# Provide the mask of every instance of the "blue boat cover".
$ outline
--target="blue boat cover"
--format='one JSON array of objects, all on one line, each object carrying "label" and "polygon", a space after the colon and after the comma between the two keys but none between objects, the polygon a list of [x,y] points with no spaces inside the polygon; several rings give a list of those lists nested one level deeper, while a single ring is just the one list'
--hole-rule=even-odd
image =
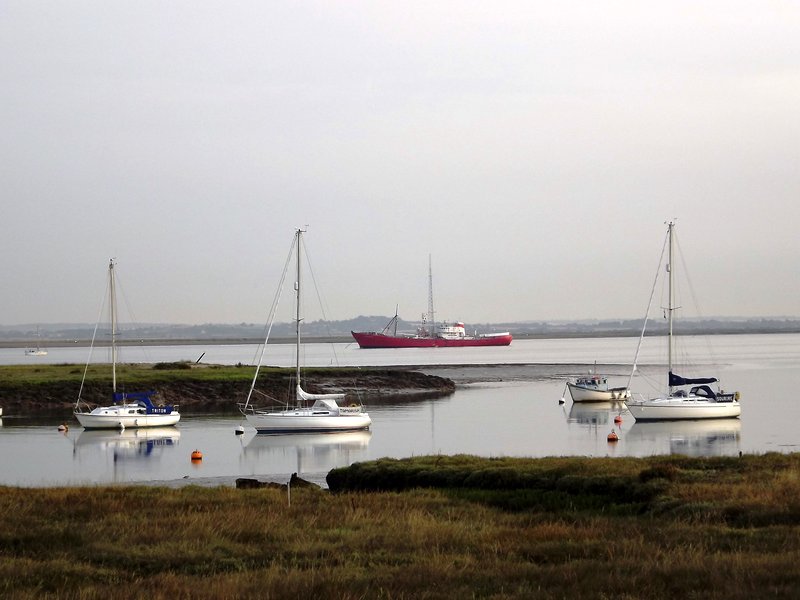
[{"label": "blue boat cover", "polygon": [[669,371],[669,387],[696,384],[706,384],[718,382],[717,378],[685,378],[675,374]]},{"label": "blue boat cover", "polygon": [[113,402],[137,402],[138,405],[146,409],[147,414],[168,414],[172,412],[172,406],[166,406],[156,407],[153,402],[151,396],[155,395],[155,391],[148,391],[146,392],[117,392],[112,394]]}]

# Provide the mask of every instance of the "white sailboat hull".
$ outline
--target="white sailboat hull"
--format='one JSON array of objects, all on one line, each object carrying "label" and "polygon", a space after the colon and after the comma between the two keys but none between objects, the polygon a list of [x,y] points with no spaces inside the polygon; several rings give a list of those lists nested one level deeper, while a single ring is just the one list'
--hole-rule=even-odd
[{"label": "white sailboat hull", "polygon": [[605,390],[581,386],[570,382],[567,383],[572,398],[574,402],[607,402],[617,400],[621,400],[628,397],[630,392],[625,388],[616,388]]},{"label": "white sailboat hull", "polygon": [[136,404],[119,406],[101,407],[96,408],[90,412],[75,412],[74,416],[85,429],[118,429],[173,426],[180,421],[180,414],[176,411],[166,414],[139,414],[140,407]]},{"label": "white sailboat hull", "polygon": [[636,421],[694,420],[705,419],[715,419],[738,418],[741,413],[741,405],[737,400],[720,402],[703,398],[668,397],[647,400],[633,401],[626,401],[625,404],[629,411]]},{"label": "white sailboat hull", "polygon": [[260,433],[283,433],[352,431],[369,429],[372,420],[366,412],[360,412],[349,414],[320,414],[320,411],[312,409],[292,409],[283,411],[269,412],[253,412],[245,415],[249,423]]}]

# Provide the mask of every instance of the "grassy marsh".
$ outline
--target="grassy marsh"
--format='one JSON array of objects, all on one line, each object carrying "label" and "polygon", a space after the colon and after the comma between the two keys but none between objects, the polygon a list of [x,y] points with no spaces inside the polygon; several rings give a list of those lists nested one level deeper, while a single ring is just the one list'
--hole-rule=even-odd
[{"label": "grassy marsh", "polygon": [[[609,459],[484,459],[473,457],[422,457],[400,461],[376,461],[338,470],[340,479],[363,490],[331,493],[312,488],[293,489],[289,506],[287,492],[272,489],[108,487],[43,489],[0,488],[0,513],[6,517],[0,536],[0,596],[14,598],[66,597],[85,598],[239,598],[243,597],[388,598],[675,598],[794,598],[800,584],[800,455],[771,454],[728,459],[672,457]],[[375,473],[403,479],[402,490],[387,490]],[[508,494],[522,490],[521,502],[508,504]],[[468,480],[470,471],[483,474]]]},{"label": "grassy marsh", "polygon": [[[237,403],[245,399],[254,374],[254,367],[245,365],[229,366],[174,362],[176,363],[132,364],[117,364],[117,382],[127,389],[151,389],[160,393],[164,402],[177,404],[190,410],[212,412],[235,412]],[[0,399],[5,410],[19,414],[40,411],[69,410],[75,402],[86,365],[54,364],[50,365],[14,365],[0,366]],[[448,379],[403,369],[339,367],[332,368],[316,367],[303,369],[303,376],[310,391],[340,391],[367,395],[374,404],[378,395],[394,396],[411,391],[410,396],[443,395],[454,392],[454,383]],[[275,398],[283,400],[294,398],[294,369],[262,366],[259,375],[258,389]],[[89,364],[82,396],[89,403],[98,404],[108,402],[111,388],[112,374],[108,364]]]}]

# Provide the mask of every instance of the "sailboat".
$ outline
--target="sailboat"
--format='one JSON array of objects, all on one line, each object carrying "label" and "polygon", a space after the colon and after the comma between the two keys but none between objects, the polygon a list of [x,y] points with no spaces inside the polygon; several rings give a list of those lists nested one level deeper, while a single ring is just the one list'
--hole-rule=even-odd
[{"label": "sailboat", "polygon": [[[152,396],[156,393],[151,391],[141,392],[118,392],[116,372],[117,354],[117,317],[114,262],[111,258],[108,269],[108,284],[111,327],[112,391],[112,404],[88,410],[89,406],[81,397],[88,366],[88,360],[73,414],[85,429],[117,429],[173,426],[181,419],[177,405],[160,406],[153,403]],[[92,338],[92,349],[95,344]]]},{"label": "sailboat", "polygon": [[41,347],[41,337],[40,332],[37,326],[37,339],[36,348],[29,348],[24,351],[27,356],[44,356],[48,354],[47,350]]},{"label": "sailboat", "polygon": [[668,260],[667,264],[668,280],[668,304],[667,308],[668,324],[668,393],[654,398],[647,399],[639,397],[625,401],[626,406],[636,421],[688,420],[701,419],[735,418],[741,415],[741,407],[739,401],[739,392],[728,393],[712,388],[710,384],[718,384],[718,378],[711,377],[688,378],[673,373],[674,338],[673,331],[673,314],[676,309],[674,297],[674,276],[675,272],[673,260],[674,234],[674,222],[670,221],[668,225]]},{"label": "sailboat", "polygon": [[[301,385],[301,273],[301,257],[302,235],[306,230],[297,228],[289,253],[296,249],[296,274],[295,287],[296,317],[295,406],[281,409],[269,408],[257,408],[251,404],[253,394],[274,319],[277,297],[275,302],[259,360],[246,401],[238,408],[259,434],[266,433],[294,433],[348,431],[367,430],[371,424],[371,419],[360,403],[355,403],[345,406],[338,403],[345,400],[345,394],[339,393],[316,394],[305,391]],[[288,262],[281,281],[284,281]]]},{"label": "sailboat", "polygon": [[398,312],[380,332],[360,332],[350,331],[361,349],[388,348],[415,348],[493,346],[510,346],[513,336],[508,332],[467,335],[464,323],[459,321],[451,323],[444,322],[437,326],[433,306],[433,293],[431,260],[429,255],[429,277],[428,312],[422,316],[422,324],[417,330],[416,334],[397,334]]},{"label": "sailboat", "polygon": [[573,402],[606,402],[623,399],[629,397],[630,393],[627,387],[609,387],[607,376],[597,373],[595,365],[595,370],[591,371],[587,374],[576,377],[574,381],[568,381],[567,386],[570,392]]}]

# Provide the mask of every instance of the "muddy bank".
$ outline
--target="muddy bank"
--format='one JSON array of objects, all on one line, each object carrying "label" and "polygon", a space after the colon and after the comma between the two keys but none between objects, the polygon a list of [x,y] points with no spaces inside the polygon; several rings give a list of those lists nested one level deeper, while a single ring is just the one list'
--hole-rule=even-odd
[{"label": "muddy bank", "polygon": [[[360,399],[367,404],[394,403],[400,400],[418,400],[449,395],[455,391],[455,383],[446,377],[403,369],[347,369],[333,369],[311,375],[304,382],[304,388],[311,393],[344,393],[354,400]],[[128,386],[128,390],[156,390],[156,401],[166,404],[178,404],[183,413],[216,413],[237,412],[237,403],[245,401],[250,385],[247,377],[232,379],[228,376],[215,379],[207,375],[201,379],[192,376],[192,370],[187,370],[184,376],[172,374],[167,380],[154,371],[152,377],[138,377],[135,385]],[[70,379],[19,383],[3,377],[0,370],[0,403],[6,415],[69,411],[73,408],[81,382]],[[292,370],[276,370],[260,374],[254,399],[257,404],[265,404],[268,397],[284,402],[294,402],[294,379]],[[98,383],[86,381],[81,397],[90,404],[108,404],[110,395],[110,384],[107,380]],[[118,386],[119,391],[125,390],[125,386]]]},{"label": "muddy bank", "polygon": [[631,369],[630,365],[610,364],[583,364],[579,363],[565,364],[501,364],[479,365],[442,365],[418,366],[410,367],[421,372],[446,378],[453,381],[457,385],[464,385],[476,383],[508,382],[513,381],[534,381],[557,380],[563,382],[570,378],[593,371],[601,373],[609,377],[620,378],[629,377]]}]

